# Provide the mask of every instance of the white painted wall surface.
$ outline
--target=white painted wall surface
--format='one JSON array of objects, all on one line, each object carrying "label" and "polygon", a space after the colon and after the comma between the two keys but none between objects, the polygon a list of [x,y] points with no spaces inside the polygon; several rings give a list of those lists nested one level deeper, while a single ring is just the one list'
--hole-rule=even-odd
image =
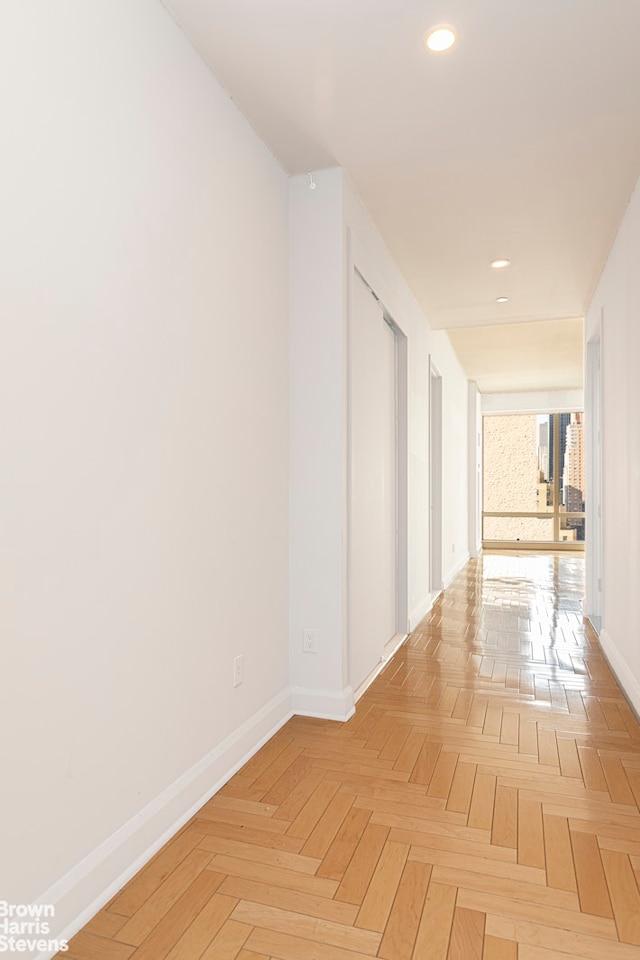
[{"label": "white painted wall surface", "polygon": [[382,307],[357,274],[353,279],[351,307],[349,318],[349,537],[348,582],[349,608],[348,639],[349,683],[355,692],[379,664],[386,645],[396,633],[397,506],[396,491],[397,454],[396,449],[396,357],[395,334],[384,318]]},{"label": "white painted wall surface", "polygon": [[[308,176],[290,178],[290,636],[291,640],[290,663],[294,710],[345,718],[353,710],[353,692],[348,688],[346,666],[346,435],[347,429],[345,292],[344,288],[345,252],[342,206],[342,170],[335,168],[314,173],[315,190],[310,190]],[[302,633],[305,628],[318,630],[318,654],[309,654],[302,651]]]},{"label": "white painted wall surface", "polygon": [[448,338],[442,331],[437,331],[446,341],[434,349],[433,356],[438,356],[437,367],[443,381],[443,520],[442,531],[443,553],[443,581],[446,588],[469,559],[468,524],[469,473],[468,468],[468,382],[450,346]]},{"label": "white painted wall surface", "polygon": [[[288,203],[286,177],[157,0],[59,0],[55,3],[17,0],[3,4],[0,37],[1,146],[0,306],[2,635],[0,897],[17,901],[32,901],[73,870],[65,916],[77,916],[204,792],[288,712]],[[232,658],[244,655],[244,684],[232,690]],[[161,799],[173,789],[173,806]]]},{"label": "white painted wall surface", "polygon": [[[1,181],[0,287],[3,462],[0,474],[3,672],[8,679],[0,702],[4,782],[0,843],[0,895],[12,900],[55,899],[60,927],[76,927],[211,790],[289,714],[291,685],[315,711],[348,717],[353,697],[347,682],[346,629],[347,432],[346,335],[349,266],[358,263],[409,340],[409,611],[414,626],[428,608],[428,356],[432,354],[445,380],[446,496],[443,523],[458,552],[444,559],[449,574],[464,561],[466,528],[466,382],[445,333],[432,333],[341,170],[319,171],[313,193],[306,178],[292,178],[289,207],[287,178],[156,0],[61,0],[56,5],[19,0],[4,5],[0,47],[3,177]],[[319,628],[321,651],[315,658],[301,655],[301,627]],[[235,655],[244,655],[244,683],[233,690],[230,669]]]},{"label": "white painted wall surface", "polygon": [[468,521],[469,551],[471,557],[477,557],[482,549],[482,426],[481,397],[476,382],[469,382],[468,389],[468,491],[469,513]]},{"label": "white painted wall surface", "polygon": [[482,414],[567,412],[580,411],[584,409],[584,390],[580,389],[571,390],[518,392],[510,393],[481,394],[481,406]]},{"label": "white painted wall surface", "polygon": [[443,378],[444,420],[443,424],[444,448],[443,534],[445,545],[443,553],[443,576],[447,583],[468,559],[467,450],[467,399],[468,383],[446,332],[432,330],[385,246],[369,214],[361,202],[349,180],[345,176],[345,222],[351,238],[352,257],[380,297],[392,317],[407,337],[408,363],[408,484],[409,488],[408,531],[409,536],[408,601],[409,619],[412,629],[429,608],[429,548],[428,525],[429,506],[428,427],[429,355]]},{"label": "white painted wall surface", "polygon": [[[640,713],[640,532],[640,326],[640,188],[638,184],[628,207],[586,316],[585,329],[586,343],[595,334],[602,316],[601,342],[603,479],[603,602],[601,640],[603,648],[636,710]],[[587,543],[586,561],[589,566],[594,562]],[[585,429],[591,430],[588,420]]]},{"label": "white painted wall surface", "polygon": [[[408,620],[413,628],[427,612],[432,599],[429,590],[428,390],[430,353],[444,377],[445,432],[443,528],[449,544],[443,559],[445,577],[449,580],[468,558],[467,382],[445,332],[432,332],[347,177],[338,168],[314,172],[315,190],[309,190],[308,176],[291,177],[291,455],[291,676],[294,710],[341,718],[353,710],[353,691],[348,682],[347,641],[348,426],[347,325],[353,267],[361,272],[407,340],[408,385]],[[302,653],[302,628],[320,629],[319,654]]]}]

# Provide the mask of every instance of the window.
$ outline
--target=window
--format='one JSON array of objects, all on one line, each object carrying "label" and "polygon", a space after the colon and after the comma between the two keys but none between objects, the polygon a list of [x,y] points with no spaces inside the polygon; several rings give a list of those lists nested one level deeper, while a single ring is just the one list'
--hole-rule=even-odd
[{"label": "window", "polygon": [[585,525],[585,470],[584,415],[580,412],[566,413],[497,415],[485,416],[483,422],[483,542],[510,543],[583,545]]}]

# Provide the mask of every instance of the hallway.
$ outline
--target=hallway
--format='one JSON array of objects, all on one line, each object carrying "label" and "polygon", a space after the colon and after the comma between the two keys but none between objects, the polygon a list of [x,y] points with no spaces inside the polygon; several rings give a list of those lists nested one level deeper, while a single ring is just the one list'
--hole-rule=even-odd
[{"label": "hallway", "polygon": [[72,941],[67,956],[72,960],[362,960],[372,957],[401,960],[637,960],[640,950],[640,729],[581,614],[585,560],[574,555],[487,555],[469,563],[356,706],[356,714],[347,724],[294,717]]}]

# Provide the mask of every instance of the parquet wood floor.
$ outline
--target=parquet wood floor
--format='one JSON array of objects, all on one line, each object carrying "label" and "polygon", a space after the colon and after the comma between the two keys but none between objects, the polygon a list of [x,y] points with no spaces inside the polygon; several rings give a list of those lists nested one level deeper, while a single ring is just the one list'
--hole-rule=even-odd
[{"label": "parquet wood floor", "polygon": [[411,960],[640,960],[640,728],[603,659],[597,639],[582,619],[583,559],[573,556],[486,555],[465,568],[358,703],[355,716],[346,724],[294,717],[71,942],[68,960]]}]

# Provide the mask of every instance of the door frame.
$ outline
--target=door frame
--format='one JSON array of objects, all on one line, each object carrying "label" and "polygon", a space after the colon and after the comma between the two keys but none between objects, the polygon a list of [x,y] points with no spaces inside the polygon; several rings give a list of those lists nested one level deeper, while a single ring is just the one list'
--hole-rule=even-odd
[{"label": "door frame", "polygon": [[598,326],[586,345],[586,373],[585,384],[587,479],[589,499],[586,515],[586,561],[585,614],[599,634],[602,625],[604,588],[603,581],[603,554],[604,550],[603,527],[603,475],[602,400],[603,396],[602,383],[602,308]]},{"label": "door frame", "polygon": [[[357,700],[383,665],[382,658],[386,659],[405,638],[408,632],[408,354],[406,334],[393,318],[374,288],[356,264],[352,263],[350,289],[347,346],[347,506],[346,569],[347,573],[346,610],[347,638],[349,633],[351,594],[351,525],[350,508],[352,492],[351,384],[350,375],[352,345],[350,336],[354,298],[351,291],[353,283],[358,279],[363,282],[380,306],[384,321],[390,327],[395,339],[395,520],[395,633],[389,638],[381,655],[381,664],[354,692]],[[349,651],[350,643],[348,638],[345,651],[347,676],[351,679],[351,672]]]}]

